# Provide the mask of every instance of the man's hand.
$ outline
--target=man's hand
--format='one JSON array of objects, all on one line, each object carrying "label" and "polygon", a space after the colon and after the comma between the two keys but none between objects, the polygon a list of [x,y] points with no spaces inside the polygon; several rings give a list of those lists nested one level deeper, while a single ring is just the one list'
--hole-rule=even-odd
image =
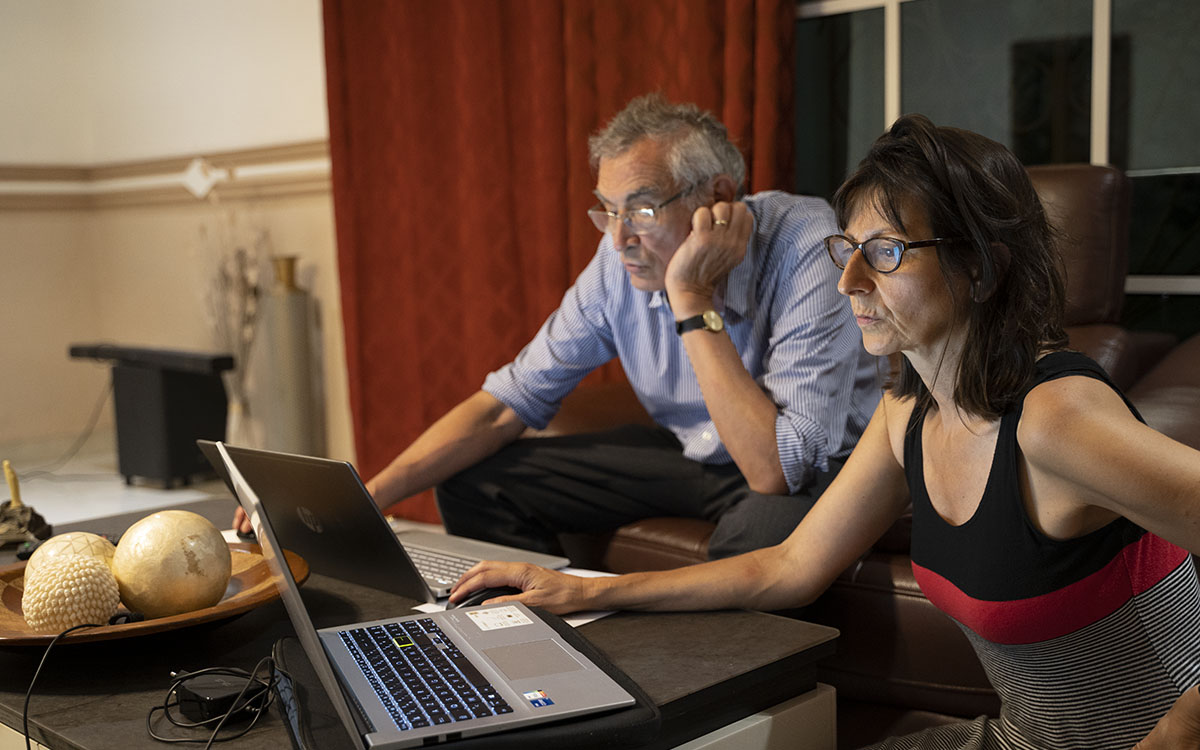
[{"label": "man's hand", "polygon": [[698,314],[711,307],[714,293],[733,268],[743,260],[753,227],[753,217],[743,202],[718,202],[714,206],[697,208],[692,217],[692,230],[670,259],[665,276],[667,294],[677,318]]},{"label": "man's hand", "polygon": [[239,506],[236,510],[232,525],[232,528],[237,532],[244,534],[248,534],[253,532],[253,527],[248,517],[243,508]]},{"label": "man's hand", "polygon": [[519,601],[529,606],[535,606],[555,614],[563,614],[588,608],[587,579],[561,573],[527,563],[510,563],[485,561],[474,566],[464,574],[454,586],[449,597],[451,602],[458,603],[472,592],[485,588],[510,586],[522,589],[522,594],[494,598],[491,602]]}]

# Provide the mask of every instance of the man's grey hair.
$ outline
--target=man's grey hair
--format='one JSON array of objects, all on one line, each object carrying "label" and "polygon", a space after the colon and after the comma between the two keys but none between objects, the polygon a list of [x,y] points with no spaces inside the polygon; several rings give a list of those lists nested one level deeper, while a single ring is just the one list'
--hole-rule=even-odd
[{"label": "man's grey hair", "polygon": [[598,132],[589,139],[590,160],[593,170],[598,169],[600,160],[619,156],[645,137],[669,142],[667,165],[672,176],[680,186],[695,187],[720,174],[727,174],[735,180],[738,198],[743,194],[746,168],[744,159],[738,148],[730,141],[726,127],[712,114],[692,104],[671,104],[661,94],[653,93],[634,98]]}]

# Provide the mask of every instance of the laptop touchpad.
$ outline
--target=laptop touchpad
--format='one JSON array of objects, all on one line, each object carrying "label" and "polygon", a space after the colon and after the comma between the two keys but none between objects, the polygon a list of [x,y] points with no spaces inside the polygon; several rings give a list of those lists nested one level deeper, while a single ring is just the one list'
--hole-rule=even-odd
[{"label": "laptop touchpad", "polygon": [[509,680],[516,680],[582,670],[583,666],[557,643],[551,640],[544,640],[487,649],[483,652]]}]

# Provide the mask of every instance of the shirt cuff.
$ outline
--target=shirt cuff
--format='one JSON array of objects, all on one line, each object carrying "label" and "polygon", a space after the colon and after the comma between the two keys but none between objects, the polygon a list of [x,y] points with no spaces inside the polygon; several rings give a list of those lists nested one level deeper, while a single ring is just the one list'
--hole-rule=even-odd
[{"label": "shirt cuff", "polygon": [[794,494],[804,489],[812,480],[818,471],[827,471],[829,467],[829,458],[826,438],[822,429],[814,423],[799,417],[790,417],[785,413],[779,413],[776,420],[776,441],[781,465],[789,494]]},{"label": "shirt cuff", "polygon": [[481,388],[514,411],[518,417],[526,426],[537,430],[544,429],[554,417],[560,407],[560,403],[550,404],[532,397],[519,386],[512,374],[510,364],[499,370],[488,374]]}]

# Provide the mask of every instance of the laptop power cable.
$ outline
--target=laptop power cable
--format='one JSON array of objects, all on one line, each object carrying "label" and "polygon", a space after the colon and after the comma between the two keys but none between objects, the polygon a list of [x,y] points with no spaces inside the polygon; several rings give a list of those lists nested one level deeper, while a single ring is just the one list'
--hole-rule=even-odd
[{"label": "laptop power cable", "polygon": [[[172,683],[161,705],[150,708],[146,722],[147,733],[155,740],[172,743],[203,743],[206,747],[242,736],[251,730],[274,700],[274,687],[282,672],[277,670],[272,657],[265,657],[257,663],[252,671],[236,668],[212,667],[191,672],[180,670],[171,674]],[[202,729],[208,733],[207,738],[179,736],[165,736],[155,731],[155,717],[158,712],[174,727],[191,730]],[[226,736],[218,736],[226,724],[244,724],[237,732]]]}]

